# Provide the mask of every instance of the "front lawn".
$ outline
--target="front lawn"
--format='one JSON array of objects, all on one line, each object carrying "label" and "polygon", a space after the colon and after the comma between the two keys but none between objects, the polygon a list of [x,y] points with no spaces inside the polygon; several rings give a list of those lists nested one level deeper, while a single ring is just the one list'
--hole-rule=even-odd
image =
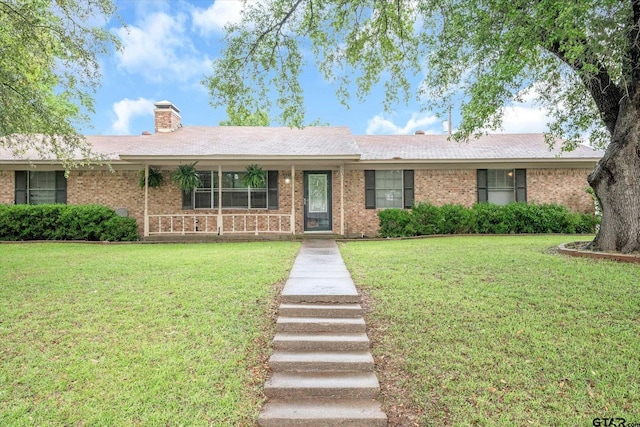
[{"label": "front lawn", "polygon": [[101,425],[254,425],[261,403],[265,371],[262,365],[269,351],[274,303],[279,283],[286,278],[299,247],[297,243],[270,242],[262,243],[167,245],[17,244],[0,244],[0,426]]},{"label": "front lawn", "polygon": [[566,257],[554,253],[552,248],[575,237],[551,236],[460,237],[397,241],[358,242],[341,244],[341,251],[356,283],[368,303],[367,323],[383,391],[384,404],[393,425],[593,425],[593,418],[625,417],[627,424],[640,421],[640,266]]}]

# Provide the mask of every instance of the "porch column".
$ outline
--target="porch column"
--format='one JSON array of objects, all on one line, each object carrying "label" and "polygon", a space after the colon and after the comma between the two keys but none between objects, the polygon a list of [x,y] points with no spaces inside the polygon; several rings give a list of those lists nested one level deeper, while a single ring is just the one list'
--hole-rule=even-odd
[{"label": "porch column", "polygon": [[340,233],[343,237],[344,235],[344,181],[344,164],[340,164],[340,185],[341,187],[340,192],[341,190],[340,197]]},{"label": "porch column", "polygon": [[292,165],[291,168],[291,224],[291,233],[295,235],[296,226],[295,225],[295,169],[295,165]]},{"label": "porch column", "polygon": [[145,164],[145,177],[144,200],[144,237],[149,237],[149,227],[148,204],[148,192],[149,170],[149,165]]},{"label": "porch column", "polygon": [[218,195],[217,193],[218,201],[218,216],[217,220],[218,230],[218,234],[221,235],[223,234],[223,228],[222,205],[222,167],[220,164],[218,167]]}]

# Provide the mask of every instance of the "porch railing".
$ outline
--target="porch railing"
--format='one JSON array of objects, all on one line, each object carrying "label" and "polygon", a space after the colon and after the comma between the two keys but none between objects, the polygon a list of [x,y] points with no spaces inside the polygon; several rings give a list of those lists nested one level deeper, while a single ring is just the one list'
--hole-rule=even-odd
[{"label": "porch railing", "polygon": [[292,234],[291,214],[224,214],[220,215],[214,214],[162,214],[162,215],[148,215],[149,227],[149,235],[174,234],[182,235],[189,234],[253,234],[257,235],[269,233],[274,234]]}]

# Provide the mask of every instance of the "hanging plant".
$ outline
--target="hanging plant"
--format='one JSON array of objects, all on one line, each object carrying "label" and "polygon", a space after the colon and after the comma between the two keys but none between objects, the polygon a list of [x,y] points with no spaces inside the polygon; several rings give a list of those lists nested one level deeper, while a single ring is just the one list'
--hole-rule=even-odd
[{"label": "hanging plant", "polygon": [[[159,168],[149,167],[149,171],[148,174],[149,180],[148,184],[149,188],[155,188],[160,187],[163,183],[163,176]],[[145,188],[145,171],[141,169],[140,174],[139,184],[140,188]]]},{"label": "hanging plant", "polygon": [[256,164],[246,166],[246,171],[243,180],[243,184],[248,187],[255,188],[261,188],[265,187],[266,183],[266,174],[264,170]]},{"label": "hanging plant", "polygon": [[199,174],[196,169],[195,166],[197,162],[191,164],[183,165],[179,165],[175,171],[171,175],[171,179],[182,191],[189,192],[201,185],[201,180]]}]

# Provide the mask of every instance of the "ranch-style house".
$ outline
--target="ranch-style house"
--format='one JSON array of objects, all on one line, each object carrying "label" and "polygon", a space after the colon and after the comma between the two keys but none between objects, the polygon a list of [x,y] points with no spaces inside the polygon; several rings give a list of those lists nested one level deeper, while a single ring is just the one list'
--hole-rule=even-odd
[{"label": "ranch-style house", "polygon": [[[119,214],[135,217],[141,235],[234,234],[293,234],[322,233],[352,237],[373,236],[378,232],[378,211],[387,208],[410,208],[414,202],[429,202],[436,205],[460,204],[468,207],[478,202],[504,204],[515,201],[562,204],[576,212],[594,212],[594,203],[587,191],[586,177],[603,153],[583,145],[571,152],[560,153],[559,147],[549,148],[542,134],[496,134],[483,136],[463,143],[448,140],[447,135],[429,135],[419,131],[414,135],[354,135],[345,127],[311,127],[300,129],[277,127],[216,127],[182,126],[179,108],[167,101],[155,103],[155,132],[134,136],[87,136],[95,152],[106,155],[111,165],[73,169],[66,178],[61,164],[54,159],[40,159],[34,152],[18,159],[0,148],[0,204],[40,203],[100,204],[115,208]],[[202,184],[191,192],[184,192],[169,179],[178,165],[195,164]],[[249,165],[258,165],[265,173],[264,185],[253,188],[247,186],[243,178]],[[163,184],[157,188],[139,187],[140,176],[151,171],[163,174]]]}]

